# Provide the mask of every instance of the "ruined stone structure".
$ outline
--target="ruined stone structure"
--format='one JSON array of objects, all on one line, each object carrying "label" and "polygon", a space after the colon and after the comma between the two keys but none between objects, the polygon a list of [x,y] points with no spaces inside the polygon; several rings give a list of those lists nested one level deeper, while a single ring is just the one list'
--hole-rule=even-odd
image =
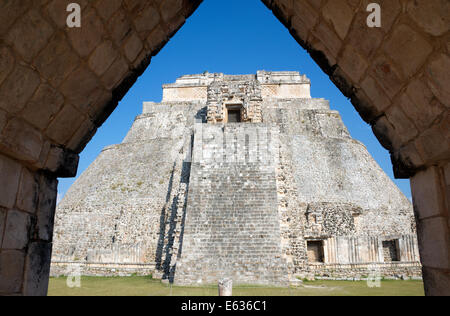
[{"label": "ruined stone structure", "polygon": [[[73,0],[39,0],[35,1],[0,1],[0,146],[0,273],[0,295],[47,295],[53,232],[53,220],[56,203],[57,178],[75,176],[77,168],[78,155],[136,80],[149,65],[151,60],[200,5],[201,0],[79,0],[82,10],[83,27],[70,29],[65,23],[68,5]],[[382,10],[382,24],[380,28],[369,28],[366,24],[368,0],[262,0],[265,4],[357,109],[363,119],[372,126],[374,134],[391,155],[395,177],[411,179],[411,184],[426,295],[450,295],[450,129],[449,55],[450,3],[446,0],[377,0]]]},{"label": "ruined stone structure", "polygon": [[362,144],[351,138],[337,111],[331,111],[327,100],[310,98],[310,80],[296,72],[259,72],[255,75],[232,76],[208,73],[181,77],[173,84],[165,85],[162,103],[144,103],[144,111],[136,120],[122,144],[106,147],[98,158],[73,185],[57,208],[53,252],[52,275],[69,274],[75,266],[85,275],[125,275],[133,273],[158,275],[180,284],[210,284],[226,277],[232,278],[235,284],[285,284],[297,276],[340,278],[359,278],[375,273],[387,277],[420,277],[421,273],[412,205],[375,162]]}]

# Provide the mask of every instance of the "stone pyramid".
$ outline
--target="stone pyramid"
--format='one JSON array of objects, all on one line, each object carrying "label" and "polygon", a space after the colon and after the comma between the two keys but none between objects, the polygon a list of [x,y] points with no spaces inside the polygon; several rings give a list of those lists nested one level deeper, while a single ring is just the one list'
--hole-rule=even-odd
[{"label": "stone pyramid", "polygon": [[360,278],[374,273],[388,277],[419,277],[421,272],[419,261],[412,205],[372,158],[363,144],[353,139],[344,125],[338,112],[330,109],[328,100],[310,98],[310,80],[296,72],[274,72],[258,71],[256,75],[234,76],[208,73],[183,76],[174,83],[163,86],[163,99],[161,103],[146,102],[123,143],[105,148],[96,160],[77,180],[57,207],[52,265],[52,275],[67,274],[76,269],[87,275],[111,275],[150,274],[182,285],[215,283],[226,276],[236,283],[283,285],[296,277],[343,278]]}]

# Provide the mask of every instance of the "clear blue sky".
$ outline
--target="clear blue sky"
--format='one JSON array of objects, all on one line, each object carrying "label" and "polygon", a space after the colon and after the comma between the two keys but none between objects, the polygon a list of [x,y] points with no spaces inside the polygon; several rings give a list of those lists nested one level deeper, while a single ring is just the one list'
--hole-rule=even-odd
[{"label": "clear blue sky", "polygon": [[[352,136],[366,145],[369,151],[378,163],[400,188],[409,199],[411,195],[409,180],[397,180],[393,178],[392,168],[388,152],[379,145],[370,128],[360,117],[351,104],[334,85],[284,27],[263,4],[260,0],[205,0],[181,29],[152,61],[148,69],[128,93],[111,116],[93,138],[81,155],[78,172],[78,176],[93,162],[103,148],[108,145],[121,143],[137,115],[141,114],[143,101],[159,102],[162,97],[162,84],[174,82],[181,75],[201,73],[205,71],[232,74],[254,74],[257,70],[278,71],[298,71],[308,76],[312,83],[312,97],[330,99],[331,108],[339,111]],[[60,179],[59,189],[60,199],[76,179]]]}]

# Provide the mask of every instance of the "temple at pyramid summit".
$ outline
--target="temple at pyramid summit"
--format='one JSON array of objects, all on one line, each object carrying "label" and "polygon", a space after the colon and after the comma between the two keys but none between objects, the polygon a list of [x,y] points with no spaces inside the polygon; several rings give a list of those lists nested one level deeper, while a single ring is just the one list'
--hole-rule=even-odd
[{"label": "temple at pyramid summit", "polygon": [[152,275],[180,285],[216,284],[220,279],[231,278],[235,284],[285,285],[299,278],[346,279],[362,279],[375,275],[388,278],[419,278],[421,274],[414,216],[412,205],[370,155],[364,145],[350,136],[338,112],[330,109],[328,100],[311,98],[309,78],[296,72],[275,72],[259,71],[250,75],[227,75],[220,73],[207,73],[183,76],[174,83],[163,86],[163,100],[159,103],[147,102],[122,143],[107,147],[72,186],[57,207],[51,272],[53,276],[68,275],[76,271],[84,275],[106,276],[121,275]]}]

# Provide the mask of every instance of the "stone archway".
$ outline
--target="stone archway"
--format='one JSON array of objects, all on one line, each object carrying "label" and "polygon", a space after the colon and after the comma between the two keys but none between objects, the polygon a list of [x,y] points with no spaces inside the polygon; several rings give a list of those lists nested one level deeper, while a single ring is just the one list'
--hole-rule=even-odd
[{"label": "stone archway", "polygon": [[[0,4],[0,184],[0,294],[45,295],[47,290],[57,184],[57,177],[70,177],[76,174],[78,155],[97,130],[112,112],[120,100],[149,64],[151,59],[194,11],[202,0],[79,0],[82,10],[82,27],[69,29],[66,24],[68,0],[43,0],[35,2],[6,0]],[[376,0],[382,7],[382,28],[367,28],[366,21],[368,0],[263,0],[266,4],[355,106],[364,120],[370,123],[381,144],[390,151],[396,177],[411,178],[426,291],[428,295],[450,294],[450,236],[449,232],[450,174],[450,114],[449,70],[450,6],[447,0]]]}]

